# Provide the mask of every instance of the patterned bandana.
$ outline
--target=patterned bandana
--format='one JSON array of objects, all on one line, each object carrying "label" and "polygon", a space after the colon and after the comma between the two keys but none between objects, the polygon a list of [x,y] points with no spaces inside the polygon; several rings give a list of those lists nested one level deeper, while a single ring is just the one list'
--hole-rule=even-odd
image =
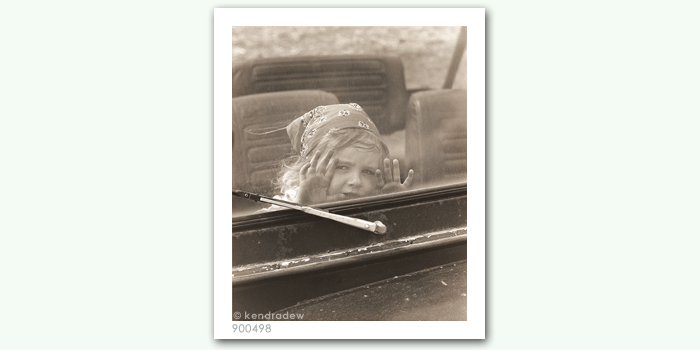
[{"label": "patterned bandana", "polygon": [[369,117],[359,105],[355,103],[341,104],[317,107],[291,122],[286,128],[287,132],[292,143],[293,150],[299,153],[301,157],[306,157],[318,144],[324,135],[332,133],[338,130],[352,128],[363,128],[379,136],[379,131]]}]

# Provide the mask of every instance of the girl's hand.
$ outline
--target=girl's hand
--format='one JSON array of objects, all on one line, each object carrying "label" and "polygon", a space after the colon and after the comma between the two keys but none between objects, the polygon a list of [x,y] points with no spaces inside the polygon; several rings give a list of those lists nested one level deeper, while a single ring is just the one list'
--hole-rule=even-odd
[{"label": "girl's hand", "polygon": [[300,169],[300,185],[295,202],[306,205],[315,204],[344,199],[344,194],[340,194],[331,196],[327,195],[327,191],[334,173],[338,158],[331,159],[333,154],[333,150],[328,150],[321,158],[319,150],[314,154],[310,162]]},{"label": "girl's hand", "polygon": [[402,185],[400,181],[400,172],[399,161],[394,158],[393,165],[393,174],[390,160],[388,158],[384,160],[384,173],[378,169],[374,172],[377,178],[378,188],[381,194],[398,192],[410,189],[413,178],[413,170],[409,170],[408,176]]}]

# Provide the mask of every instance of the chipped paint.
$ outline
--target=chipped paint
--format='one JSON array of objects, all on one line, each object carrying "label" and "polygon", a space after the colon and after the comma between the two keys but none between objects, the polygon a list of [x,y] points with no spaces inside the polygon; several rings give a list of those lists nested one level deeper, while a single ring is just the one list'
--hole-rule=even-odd
[{"label": "chipped paint", "polygon": [[333,256],[344,254],[347,252],[340,252],[338,253],[333,253],[320,256],[317,257],[319,258],[323,258]]},{"label": "chipped paint", "polygon": [[258,266],[254,265],[246,265],[232,270],[232,271],[237,272],[245,271],[247,270],[254,269]]},{"label": "chipped paint", "polygon": [[374,243],[368,246],[333,252],[327,251],[327,254],[305,257],[306,258],[297,257],[298,260],[292,260],[272,262],[261,264],[254,264],[236,267],[231,271],[238,273],[239,277],[254,274],[271,272],[283,268],[289,268],[311,264],[315,264],[324,261],[328,261],[361,255],[380,252],[396,248],[407,245],[429,243],[439,239],[445,235],[455,235],[466,234],[466,227],[434,232],[425,234],[388,241]]},{"label": "chipped paint", "polygon": [[452,234],[456,236],[460,234],[459,233],[468,231],[466,227],[464,228],[452,229],[443,231],[433,232],[426,234],[419,235],[400,239],[397,241],[404,242],[410,242],[423,238],[429,238],[433,236],[443,235],[448,234]]}]

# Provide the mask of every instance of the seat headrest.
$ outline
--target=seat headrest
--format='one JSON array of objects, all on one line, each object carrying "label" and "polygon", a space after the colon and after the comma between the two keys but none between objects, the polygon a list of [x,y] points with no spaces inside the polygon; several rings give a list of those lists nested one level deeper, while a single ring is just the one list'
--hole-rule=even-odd
[{"label": "seat headrest", "polygon": [[256,94],[232,98],[233,138],[233,188],[269,195],[272,188],[272,181],[278,172],[280,161],[292,154],[291,144],[285,128],[291,121],[319,105],[337,104],[338,100],[332,93],[316,90],[296,90],[290,91]]}]

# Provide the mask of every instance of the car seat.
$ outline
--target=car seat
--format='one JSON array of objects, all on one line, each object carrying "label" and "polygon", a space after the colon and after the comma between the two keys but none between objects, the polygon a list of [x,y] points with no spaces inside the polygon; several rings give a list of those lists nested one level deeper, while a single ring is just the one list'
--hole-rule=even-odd
[{"label": "car seat", "polygon": [[410,98],[407,109],[406,132],[406,154],[408,166],[414,170],[414,179],[419,185],[438,184],[461,181],[466,181],[467,169],[467,94],[465,90],[435,90],[414,93]]},{"label": "car seat", "polygon": [[271,58],[250,60],[233,66],[232,83],[233,97],[269,92],[306,89],[318,89],[335,94],[340,103],[358,103],[371,117],[381,134],[389,134],[405,127],[405,111],[408,94],[405,87],[403,64],[398,57],[379,55],[344,55],[340,56],[322,56]]},{"label": "car seat", "polygon": [[316,90],[299,90],[282,92],[266,93],[237,97],[232,99],[233,148],[233,188],[260,194],[274,195],[272,181],[278,174],[280,161],[292,154],[291,144],[285,128],[291,121],[318,106],[323,105],[337,104],[338,100],[332,93]]}]

